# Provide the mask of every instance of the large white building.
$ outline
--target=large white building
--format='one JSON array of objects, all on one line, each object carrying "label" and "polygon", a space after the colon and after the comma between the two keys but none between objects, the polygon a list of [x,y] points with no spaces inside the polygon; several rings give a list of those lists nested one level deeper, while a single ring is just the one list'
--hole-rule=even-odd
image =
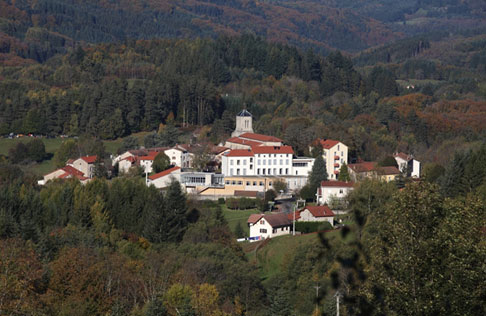
[{"label": "large white building", "polygon": [[348,164],[348,147],[339,141],[335,140],[327,139],[319,139],[316,143],[317,146],[321,146],[323,150],[322,156],[326,165],[326,170],[328,175],[328,179],[335,180],[338,178],[339,171],[341,167],[344,163]]},{"label": "large white building", "polygon": [[226,176],[243,176],[266,175],[282,176],[287,175],[292,175],[293,157],[293,149],[289,146],[259,146],[252,149],[242,150],[243,149],[232,150],[222,157],[222,173]]}]

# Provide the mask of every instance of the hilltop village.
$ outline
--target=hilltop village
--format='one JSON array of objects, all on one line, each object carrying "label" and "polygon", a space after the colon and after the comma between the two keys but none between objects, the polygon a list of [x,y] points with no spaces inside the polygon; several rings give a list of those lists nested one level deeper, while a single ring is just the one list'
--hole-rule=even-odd
[{"label": "hilltop village", "polygon": [[[308,184],[316,158],[297,156],[293,148],[277,137],[255,133],[253,129],[253,115],[245,108],[236,117],[236,126],[230,138],[223,143],[210,146],[209,151],[204,153],[206,161],[203,168],[197,167],[195,161],[201,153],[200,144],[178,144],[172,147],[140,148],[132,149],[111,158],[112,165],[121,175],[137,168],[141,168],[146,178],[146,184],[161,190],[166,188],[174,181],[179,182],[184,191],[196,199],[208,199],[212,200],[243,197],[252,199],[265,198],[265,193],[271,190],[276,191],[277,198],[292,198]],[[247,220],[250,231],[250,239],[257,240],[292,233],[292,222],[328,222],[333,226],[335,214],[330,207],[342,204],[347,194],[352,190],[355,183],[364,179],[373,178],[388,182],[397,180],[402,177],[420,178],[421,164],[411,155],[396,152],[393,156],[396,162],[395,166],[383,166],[376,162],[348,161],[348,146],[338,140],[328,139],[318,139],[313,142],[310,152],[317,150],[323,161],[326,175],[317,187],[315,194],[316,205],[310,205],[294,211],[287,210],[270,214],[254,214]],[[86,183],[93,179],[97,157],[93,155],[70,159],[65,166],[46,175],[38,184],[43,185],[53,179],[76,178],[82,183]],[[166,169],[155,173],[154,162],[161,155],[168,160]],[[345,173],[344,177],[339,176],[341,172]]]}]

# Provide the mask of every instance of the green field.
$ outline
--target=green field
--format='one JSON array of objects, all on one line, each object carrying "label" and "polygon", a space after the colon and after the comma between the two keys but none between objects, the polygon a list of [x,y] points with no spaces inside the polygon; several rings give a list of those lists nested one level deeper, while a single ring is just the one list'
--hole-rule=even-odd
[{"label": "green field", "polygon": [[[295,236],[289,235],[273,238],[267,241],[245,244],[244,243],[243,248],[249,261],[255,262],[259,266],[262,280],[267,280],[280,273],[286,261],[292,258],[298,248],[305,245],[314,244],[317,246],[320,241],[317,233],[310,233],[312,234],[298,235]],[[338,230],[325,233],[326,238],[332,240],[341,239],[341,232]],[[345,240],[346,243],[353,238],[350,233]]]},{"label": "green field", "polygon": [[250,215],[253,214],[259,213],[260,212],[256,209],[244,210],[231,210],[226,207],[226,205],[223,205],[222,208],[224,216],[227,221],[230,228],[232,232],[235,232],[235,227],[239,222],[241,226],[245,232],[248,237],[249,234],[249,228],[247,224],[247,221]]}]

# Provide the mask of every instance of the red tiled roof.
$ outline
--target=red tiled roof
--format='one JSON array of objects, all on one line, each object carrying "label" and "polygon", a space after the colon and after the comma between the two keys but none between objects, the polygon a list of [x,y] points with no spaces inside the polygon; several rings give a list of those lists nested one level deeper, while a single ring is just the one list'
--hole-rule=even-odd
[{"label": "red tiled roof", "polygon": [[[301,210],[300,212],[299,210],[295,212],[295,220],[296,220],[300,219],[301,215],[300,217]],[[291,222],[292,221],[294,220],[293,213],[288,213],[287,216],[288,214],[288,218]]]},{"label": "red tiled roof", "polygon": [[319,139],[318,141],[324,150],[325,149],[329,149],[333,147],[339,143],[340,142],[336,140],[326,139]]},{"label": "red tiled roof", "polygon": [[262,142],[282,142],[282,140],[276,137],[272,136],[265,135],[261,134],[251,133],[244,133],[239,136],[239,137]]},{"label": "red tiled roof", "polygon": [[406,161],[410,160],[410,156],[402,152],[394,154],[394,157],[398,157]]},{"label": "red tiled roof", "polygon": [[227,142],[229,142],[237,144],[246,145],[251,147],[263,145],[261,144],[263,143],[250,140],[242,139],[238,137],[233,137],[227,140]]},{"label": "red tiled roof", "polygon": [[85,156],[80,158],[89,164],[94,163],[96,161],[97,157],[96,155],[91,155],[93,156]]},{"label": "red tiled roof", "polygon": [[83,176],[84,174],[84,173],[77,169],[69,165],[62,168],[61,169],[65,171],[67,173],[71,175],[77,176],[75,175]]},{"label": "red tiled roof", "polygon": [[380,175],[393,175],[400,174],[400,172],[396,167],[392,166],[383,166],[385,167],[380,167],[376,168],[376,172]]},{"label": "red tiled roof", "polygon": [[150,152],[145,156],[143,156],[139,157],[139,160],[154,160],[155,158],[155,157],[160,153],[156,151],[152,151]]},{"label": "red tiled roof", "polygon": [[354,183],[354,182],[335,181],[334,181],[322,181],[321,183],[321,187],[353,187]]},{"label": "red tiled roof", "polygon": [[362,163],[350,164],[347,166],[357,173],[366,172],[370,172],[374,170],[376,165],[376,162],[360,162]]},{"label": "red tiled roof", "polygon": [[315,217],[332,217],[335,215],[332,211],[328,206],[322,205],[324,206],[308,206],[301,210],[302,211],[306,210],[305,209],[309,210],[311,214]]},{"label": "red tiled roof", "polygon": [[243,157],[254,156],[254,152],[248,149],[233,149],[226,154],[227,157]]},{"label": "red tiled roof", "polygon": [[129,161],[133,163],[136,162],[137,159],[133,156],[128,156],[130,157],[127,157],[123,159],[122,160],[122,161],[125,160]]},{"label": "red tiled roof", "polygon": [[265,154],[269,153],[284,154],[294,154],[293,150],[291,146],[261,146],[257,147],[254,147],[252,151],[256,154]]},{"label": "red tiled roof", "polygon": [[74,159],[70,159],[65,163],[68,164],[72,164],[74,161]]},{"label": "red tiled roof", "polygon": [[154,180],[158,179],[180,169],[182,168],[175,166],[177,167],[173,167],[159,173],[149,176],[149,179]]},{"label": "red tiled roof", "polygon": [[257,222],[261,218],[265,215],[263,214],[251,214],[248,219],[247,222],[247,223],[251,223],[253,224]]}]

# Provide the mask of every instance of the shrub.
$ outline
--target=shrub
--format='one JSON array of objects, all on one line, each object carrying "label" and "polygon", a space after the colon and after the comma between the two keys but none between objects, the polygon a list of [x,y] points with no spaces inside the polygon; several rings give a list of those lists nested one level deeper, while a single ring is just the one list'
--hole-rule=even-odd
[{"label": "shrub", "polygon": [[328,222],[327,221],[325,222],[297,222],[295,223],[296,231],[298,231],[302,233],[309,233],[326,230],[332,229],[332,225]]}]

